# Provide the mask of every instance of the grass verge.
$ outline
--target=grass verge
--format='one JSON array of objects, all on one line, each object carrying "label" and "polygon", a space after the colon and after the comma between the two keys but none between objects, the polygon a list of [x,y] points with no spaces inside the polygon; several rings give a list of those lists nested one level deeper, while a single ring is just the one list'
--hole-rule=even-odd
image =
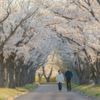
[{"label": "grass verge", "polygon": [[[81,85],[79,86],[73,83],[72,84],[72,89],[73,89],[82,93],[87,94],[90,96],[92,96],[100,98],[100,84],[95,85],[91,84],[87,85]],[[65,85],[67,84],[63,83],[64,86],[67,86]]]},{"label": "grass verge", "polygon": [[29,84],[22,87],[16,87],[15,89],[5,88],[0,88],[0,99],[2,99],[9,98],[9,97],[19,93],[29,93],[27,92],[31,89],[35,89],[37,86],[37,84]]}]

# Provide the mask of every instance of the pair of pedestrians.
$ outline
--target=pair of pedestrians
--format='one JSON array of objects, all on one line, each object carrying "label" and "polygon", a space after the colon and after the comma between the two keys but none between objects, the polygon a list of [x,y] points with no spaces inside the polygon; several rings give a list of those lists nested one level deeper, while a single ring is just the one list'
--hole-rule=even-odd
[{"label": "pair of pedestrians", "polygon": [[[66,72],[65,75],[66,79],[67,91],[71,91],[71,79],[73,75],[73,73],[71,72],[69,67],[68,67]],[[58,73],[56,77],[56,80],[58,84],[58,88],[60,92],[62,89],[62,83],[64,80],[63,73],[62,75],[61,70],[58,70]]]}]

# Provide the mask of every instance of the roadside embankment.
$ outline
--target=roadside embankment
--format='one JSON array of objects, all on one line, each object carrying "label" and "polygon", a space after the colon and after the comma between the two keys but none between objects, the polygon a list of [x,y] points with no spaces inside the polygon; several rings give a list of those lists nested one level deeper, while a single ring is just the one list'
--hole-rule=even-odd
[{"label": "roadside embankment", "polygon": [[[87,85],[81,85],[79,86],[73,83],[72,84],[72,89],[80,92],[88,95],[91,96],[100,98],[100,84],[95,85],[91,84]],[[67,84],[63,83],[64,86],[67,86],[65,85]]]},{"label": "roadside embankment", "polygon": [[15,89],[5,88],[0,88],[0,100],[11,100],[11,97],[12,99],[21,95],[24,94],[28,93],[30,90],[33,90],[39,85],[35,84],[28,84],[22,87],[16,87]]}]

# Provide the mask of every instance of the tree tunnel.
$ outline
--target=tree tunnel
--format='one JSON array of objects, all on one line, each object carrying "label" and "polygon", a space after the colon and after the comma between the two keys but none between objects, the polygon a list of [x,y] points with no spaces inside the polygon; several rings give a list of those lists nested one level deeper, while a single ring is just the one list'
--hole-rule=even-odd
[{"label": "tree tunnel", "polygon": [[73,81],[75,83],[80,85],[83,84],[90,84],[90,80],[93,80],[96,84],[100,84],[100,15],[100,10],[96,10],[100,8],[100,4],[98,0],[93,1],[91,0],[24,0],[26,1],[20,0],[9,0],[8,2],[5,0],[1,0],[0,3],[1,7],[0,12],[1,13],[0,18],[0,87],[6,87],[9,80],[9,84],[8,87],[13,88],[17,86],[22,86],[26,84],[33,83],[34,81],[35,72],[41,67],[42,67],[48,62],[48,58],[50,54],[54,51],[55,52],[54,54],[58,60],[54,63],[61,69],[63,73],[66,69],[67,66],[71,66],[70,67],[74,74]]}]

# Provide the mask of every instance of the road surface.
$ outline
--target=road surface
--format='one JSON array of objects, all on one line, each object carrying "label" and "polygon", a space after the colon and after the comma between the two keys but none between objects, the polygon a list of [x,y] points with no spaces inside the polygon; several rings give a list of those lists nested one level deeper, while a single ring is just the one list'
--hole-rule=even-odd
[{"label": "road surface", "polygon": [[58,88],[56,84],[46,84],[42,85],[34,90],[30,92],[27,94],[21,96],[13,100],[93,100],[85,96],[83,96],[75,92],[67,92],[67,89],[63,86],[62,92],[60,92],[59,93]]}]

